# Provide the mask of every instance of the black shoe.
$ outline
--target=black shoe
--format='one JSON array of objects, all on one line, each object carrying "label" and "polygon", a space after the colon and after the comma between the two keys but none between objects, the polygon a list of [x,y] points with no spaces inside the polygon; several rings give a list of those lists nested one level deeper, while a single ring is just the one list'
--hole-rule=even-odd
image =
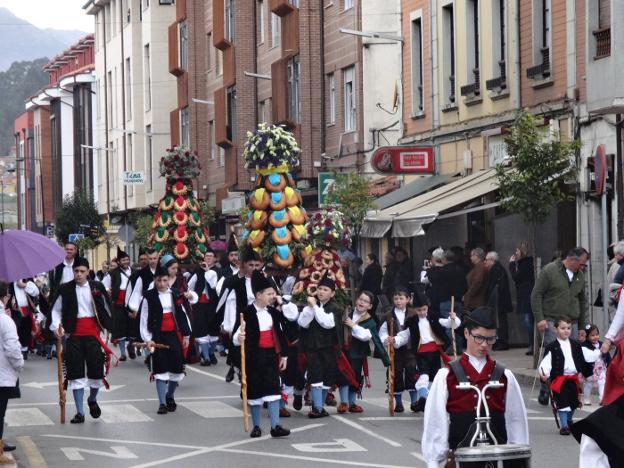
[{"label": "black shoe", "polygon": [[541,389],[538,398],[538,403],[543,406],[547,406],[549,403],[549,394],[547,390]]},{"label": "black shoe", "polygon": [[415,406],[415,409],[412,409],[412,411],[419,412],[423,412],[425,408],[426,402],[426,398],[422,397],[418,399],[415,405],[411,405],[411,406]]},{"label": "black shoe", "polygon": [[571,434],[571,432],[569,428],[567,427],[563,427],[565,428],[561,428],[559,432],[561,436],[562,435],[567,436]]},{"label": "black shoe", "polygon": [[210,353],[212,354],[209,354],[209,361],[211,365],[217,365],[218,363],[218,361],[214,353]]},{"label": "black shoe", "polygon": [[120,357],[119,357],[118,361],[121,362],[123,362],[127,360],[127,356],[123,355]]},{"label": "black shoe", "polygon": [[47,360],[51,360],[52,358],[52,354],[47,354],[46,358]]},{"label": "black shoe", "polygon": [[220,351],[219,354],[221,357],[225,357],[227,356],[227,352],[224,350],[225,351]]},{"label": "black shoe", "polygon": [[175,412],[177,408],[177,405],[173,397],[166,397],[166,406],[168,411],[171,412]]},{"label": "black shoe", "polygon": [[203,357],[201,358],[200,359],[200,366],[206,367],[211,365],[210,361],[203,358]]},{"label": "black shoe", "polygon": [[71,424],[80,424],[85,422],[85,418],[84,415],[77,413],[70,421]]},{"label": "black shoe", "polygon": [[316,419],[328,416],[328,413],[323,409],[319,410],[315,408],[313,408],[308,414],[308,418],[312,419]]},{"label": "black shoe", "polygon": [[394,412],[399,413],[403,413],[404,411],[404,407],[401,403],[401,405],[396,405],[394,409]]},{"label": "black shoe", "polygon": [[290,434],[290,430],[282,427],[283,426],[277,425],[276,426],[276,427],[271,429],[270,433],[272,437],[276,438],[288,436]]},{"label": "black shoe", "polygon": [[4,445],[4,451],[6,452],[10,452],[16,450],[16,446],[12,444],[5,442]]},{"label": "black shoe", "polygon": [[128,357],[131,359],[135,359],[136,358],[136,354],[135,347],[131,344],[133,343],[128,343],[127,348]]},{"label": "black shoe", "polygon": [[260,427],[256,426],[255,425],[250,434],[251,439],[252,438],[256,438],[261,437],[262,433]]},{"label": "black shoe", "polygon": [[168,412],[167,406],[161,404],[158,409],[157,412],[157,414],[167,414]]},{"label": "black shoe", "polygon": [[88,400],[87,401],[91,417],[95,419],[99,418],[101,415],[101,410],[96,400],[92,402]]},{"label": "black shoe", "polygon": [[234,367],[230,367],[225,377],[225,381],[228,383],[232,382],[234,378],[235,374],[235,372]]},{"label": "black shoe", "polygon": [[303,401],[302,395],[294,395],[293,404],[293,408],[298,411],[302,409],[303,403],[302,405]]},{"label": "black shoe", "polygon": [[137,348],[135,352],[138,357],[142,356],[142,353],[141,348]]},{"label": "black shoe", "polygon": [[322,408],[320,413],[321,417],[329,417],[329,413],[324,409],[323,410]]},{"label": "black shoe", "polygon": [[23,357],[24,360],[28,360],[28,353],[27,351],[23,351],[22,353]]}]

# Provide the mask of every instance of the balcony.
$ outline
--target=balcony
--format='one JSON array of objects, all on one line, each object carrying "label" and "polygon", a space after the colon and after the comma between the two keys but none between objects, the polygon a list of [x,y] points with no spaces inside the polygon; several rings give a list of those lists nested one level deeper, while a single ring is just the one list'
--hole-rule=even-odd
[{"label": "balcony", "polygon": [[460,92],[461,96],[467,97],[480,96],[480,72],[478,68],[474,68],[473,71],[474,81],[471,83],[460,88]]},{"label": "balcony", "polygon": [[292,11],[297,8],[288,0],[270,0],[270,11],[274,13],[278,16],[283,17],[287,15]]},{"label": "balcony", "polygon": [[531,67],[526,70],[527,78],[533,80],[538,80],[550,77],[550,52],[548,47],[540,49],[541,55],[542,60],[540,64]]},{"label": "balcony", "polygon": [[492,90],[501,91],[506,89],[506,65],[504,60],[500,60],[498,63],[500,69],[500,73],[498,77],[491,79],[486,81],[486,89],[492,91]]},{"label": "balcony", "polygon": [[594,56],[595,60],[603,58],[610,56],[611,35],[611,31],[610,27],[592,31],[596,42],[596,52]]}]

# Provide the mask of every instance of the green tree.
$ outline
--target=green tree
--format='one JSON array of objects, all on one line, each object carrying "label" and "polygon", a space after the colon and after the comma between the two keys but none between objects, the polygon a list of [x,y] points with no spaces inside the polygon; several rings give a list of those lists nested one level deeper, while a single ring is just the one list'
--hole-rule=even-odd
[{"label": "green tree", "polygon": [[327,204],[337,206],[347,219],[351,228],[358,240],[363,223],[368,211],[375,208],[374,197],[371,193],[371,188],[369,179],[354,172],[348,173],[334,173],[334,184],[326,199]]},{"label": "green tree", "polygon": [[134,230],[134,243],[138,245],[139,247],[144,249],[148,247],[150,233],[151,233],[153,222],[153,214],[148,211],[138,211],[132,213],[129,218],[129,222]]},{"label": "green tree", "polygon": [[[72,195],[68,195],[64,198],[62,206],[56,213],[55,224],[55,235],[60,243],[67,241],[70,234],[77,233],[85,233],[85,238],[82,242],[81,247],[85,249],[92,248],[98,245],[102,242],[102,236],[104,232],[102,220],[98,212],[92,196],[80,190],[76,190]],[[83,226],[88,226],[97,230],[97,235],[90,235],[89,229]]]}]

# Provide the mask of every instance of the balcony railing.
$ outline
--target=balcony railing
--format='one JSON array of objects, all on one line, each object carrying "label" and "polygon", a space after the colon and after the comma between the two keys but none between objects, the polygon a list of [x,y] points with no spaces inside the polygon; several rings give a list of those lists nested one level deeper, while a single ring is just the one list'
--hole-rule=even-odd
[{"label": "balcony railing", "polygon": [[500,70],[500,76],[486,81],[486,90],[502,90],[506,89],[506,65],[505,60],[501,60],[498,62]]},{"label": "balcony railing", "polygon": [[609,27],[593,31],[593,34],[596,41],[596,51],[594,59],[598,59],[610,56],[611,31]]},{"label": "balcony railing", "polygon": [[546,78],[550,76],[550,61],[549,48],[545,47],[540,50],[542,58],[542,62],[539,64],[529,68],[526,70],[527,74],[527,78],[532,79],[539,79]]},{"label": "balcony railing", "polygon": [[461,87],[460,92],[462,96],[480,96],[480,72],[478,68],[474,68],[473,71],[474,78],[474,82],[467,85]]}]

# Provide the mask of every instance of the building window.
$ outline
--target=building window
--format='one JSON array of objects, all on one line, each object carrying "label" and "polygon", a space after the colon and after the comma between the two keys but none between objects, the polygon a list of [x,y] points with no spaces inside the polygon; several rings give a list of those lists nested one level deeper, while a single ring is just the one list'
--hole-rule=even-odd
[{"label": "building window", "polygon": [[219,155],[218,167],[224,167],[225,165],[225,149],[221,147],[218,147]]},{"label": "building window", "polygon": [[258,103],[258,123],[262,123],[267,122],[265,113],[266,111],[266,102],[267,101],[263,100]]},{"label": "building window", "polygon": [[264,43],[265,37],[265,5],[263,0],[258,0],[257,5],[258,14],[259,32],[259,36],[258,43],[260,44]]},{"label": "building window", "polygon": [[131,82],[132,84],[131,77],[131,65],[130,58],[126,58],[125,80],[125,84],[126,112],[126,119],[127,121],[131,120],[132,116],[132,89]]},{"label": "building window", "polygon": [[422,17],[411,20],[411,76],[412,110],[412,115],[417,115],[423,112],[424,107],[423,92],[423,71],[422,48],[423,44],[422,35]]},{"label": "building window", "polygon": [[299,104],[300,102],[299,85],[300,68],[299,57],[298,55],[288,60],[287,69],[288,115],[288,119],[292,122],[299,122]]},{"label": "building window", "polygon": [[145,102],[145,110],[148,111],[151,109],[151,78],[150,49],[150,45],[146,44],[144,47],[144,82],[145,86],[144,90],[145,94],[144,98]]},{"label": "building window", "polygon": [[610,56],[611,54],[611,13],[610,8],[611,4],[611,0],[597,0],[597,23],[598,29],[592,31],[596,45],[594,59],[598,59]]},{"label": "building window", "polygon": [[354,0],[344,0],[344,10],[349,10],[347,9],[353,8],[354,4]]},{"label": "building window", "polygon": [[527,69],[527,75],[528,79],[543,78],[550,76],[550,55],[551,33],[551,0],[533,0],[533,60],[534,66]]},{"label": "building window", "polygon": [[234,0],[224,0],[225,3],[224,8],[224,15],[225,37],[229,42],[233,43],[235,35],[235,21]]},{"label": "building window", "polygon": [[218,49],[215,49],[215,63],[216,75],[221,77],[222,73],[222,51]]},{"label": "building window", "polygon": [[506,88],[506,19],[505,0],[494,0],[492,4],[492,60],[493,78],[486,82],[486,87],[488,90],[495,89],[501,90]]},{"label": "building window", "polygon": [[356,107],[355,84],[355,66],[351,66],[343,69],[343,80],[344,84],[343,88],[344,104],[344,128],[345,132],[351,132],[356,130]]},{"label": "building window", "polygon": [[[126,141],[127,153],[126,155],[129,166],[125,169],[132,171],[134,166],[133,161],[133,134],[126,134]],[[130,185],[127,190],[128,190],[128,195],[132,196],[134,191],[133,189],[133,185]]]},{"label": "building window", "polygon": [[106,105],[107,109],[107,118],[109,127],[113,128],[113,96],[112,92],[113,88],[112,77],[112,71],[108,71],[107,88],[107,101]]},{"label": "building window", "polygon": [[96,109],[97,119],[99,120],[101,117],[102,93],[101,83],[100,79],[96,79]]},{"label": "building window", "polygon": [[443,59],[443,85],[445,105],[453,105],[455,101],[455,41],[454,12],[453,3],[443,7]]},{"label": "building window", "polygon": [[232,142],[234,142],[236,137],[236,90],[235,85],[231,87],[227,88],[226,99],[227,125],[227,139]]},{"label": "building window", "polygon": [[185,146],[189,146],[190,141],[189,132],[189,117],[188,106],[180,110],[180,126],[181,144]]},{"label": "building window", "polygon": [[147,183],[148,187],[147,190],[150,191],[153,189],[153,157],[152,126],[148,124],[145,128],[145,132],[146,164],[145,162]]},{"label": "building window", "polygon": [[209,136],[210,140],[209,142],[210,146],[209,157],[210,161],[215,159],[215,155],[217,151],[217,147],[215,139],[215,132],[214,121],[210,120],[208,123]]},{"label": "building window", "polygon": [[212,63],[211,56],[213,47],[212,44],[212,34],[210,31],[208,34],[207,32],[206,45],[206,56],[207,70],[211,70],[212,68]]},{"label": "building window", "polygon": [[289,0],[289,4],[291,4],[293,6],[298,8],[299,6],[299,0]]},{"label": "building window", "polygon": [[179,30],[180,64],[180,68],[185,71],[188,70],[188,28],[187,23],[188,22],[184,21],[179,24]]},{"label": "building window", "polygon": [[480,58],[479,35],[479,0],[466,0],[466,30],[465,34],[466,46],[466,75],[465,79],[467,84],[461,87],[461,96],[474,96],[480,94]]},{"label": "building window", "polygon": [[278,47],[280,40],[280,28],[281,26],[280,21],[280,17],[275,14],[276,13],[271,13],[271,47]]},{"label": "building window", "polygon": [[336,116],[336,96],[335,77],[334,73],[327,74],[328,82],[327,86],[329,99],[328,112],[328,124],[335,124]]},{"label": "building window", "polygon": [[111,24],[112,20],[111,13],[111,8],[110,3],[109,3],[105,5],[104,10],[104,27],[105,41],[107,42],[110,40],[111,36]]}]

